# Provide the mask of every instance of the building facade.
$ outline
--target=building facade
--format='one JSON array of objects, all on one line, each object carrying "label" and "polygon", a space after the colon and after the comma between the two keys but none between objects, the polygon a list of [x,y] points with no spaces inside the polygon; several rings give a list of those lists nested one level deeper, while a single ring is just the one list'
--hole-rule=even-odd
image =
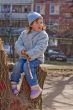
[{"label": "building facade", "polygon": [[[50,46],[55,47],[57,47],[63,50],[66,54],[67,55],[73,55],[73,53],[71,52],[73,45],[73,36],[71,36],[69,35],[68,37],[61,34],[63,33],[67,31],[67,32],[71,29],[73,29],[73,0],[15,0],[17,1],[13,0],[0,0],[0,34],[1,38],[3,35],[4,37],[8,34],[6,33],[11,33],[10,35],[14,33],[16,34],[17,33],[21,31],[26,27],[27,27],[28,23],[27,20],[27,16],[30,11],[35,11],[39,13],[43,16],[44,20],[45,23],[48,28],[47,30],[48,34],[49,34],[49,32],[48,30],[51,30],[51,34],[53,31],[53,33],[57,33],[58,34],[53,34],[48,35],[50,36]],[[71,35],[73,35],[72,33]]]},{"label": "building facade", "polygon": [[73,4],[73,0],[35,0],[34,5],[34,10],[38,12],[43,15],[46,25],[51,29],[52,28],[56,28],[61,32],[65,31],[66,29],[73,26],[72,24],[73,22],[73,18],[71,12],[73,12],[73,8],[71,8],[69,7]]},{"label": "building facade", "polygon": [[[67,31],[67,32],[71,29],[73,29],[73,0],[35,0],[34,5],[34,10],[40,13],[44,18],[45,24],[47,25],[48,29],[49,30],[51,30],[51,34],[52,32],[55,33],[50,35],[50,42],[49,46],[54,48],[58,47],[56,48],[59,48],[65,52],[65,54],[69,56],[69,55],[73,55],[72,49],[73,45],[73,36],[71,36],[72,34],[68,36],[65,34],[66,35],[62,34]],[[49,31],[48,32],[47,30],[48,34],[49,34]]]},{"label": "building facade", "polygon": [[33,10],[33,0],[0,0],[0,34],[2,37],[2,34],[5,34],[4,31],[6,32],[8,28],[8,32],[10,29],[10,28],[16,30],[14,29],[18,29],[25,28],[27,25],[27,14],[31,11]]},{"label": "building facade", "polygon": [[72,16],[70,12],[72,12],[73,10],[73,8],[68,8],[72,5],[73,1],[73,0],[15,0],[17,1],[13,0],[0,0],[0,27],[10,27],[8,26],[17,27],[24,27],[28,25],[26,24],[27,18],[27,14],[31,11],[36,11],[40,13],[44,17],[44,21],[45,23],[48,27],[48,28],[53,30],[57,29],[57,31],[62,32],[69,28],[69,27],[73,27],[72,26],[73,21]]}]

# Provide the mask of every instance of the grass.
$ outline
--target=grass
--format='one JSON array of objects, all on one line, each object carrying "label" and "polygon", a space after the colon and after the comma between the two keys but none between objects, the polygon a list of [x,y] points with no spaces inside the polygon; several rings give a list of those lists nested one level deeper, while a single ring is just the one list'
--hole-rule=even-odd
[{"label": "grass", "polygon": [[65,65],[70,65],[68,66],[73,65],[73,63],[60,61],[53,61],[47,60],[46,59],[45,64],[51,64],[56,65],[60,65],[64,66]]},{"label": "grass", "polygon": [[73,64],[67,62],[57,61],[51,61],[47,60],[46,62],[45,60],[45,65],[43,64],[44,65],[40,65],[47,70],[67,70],[65,71],[69,70],[67,71],[73,71]]}]

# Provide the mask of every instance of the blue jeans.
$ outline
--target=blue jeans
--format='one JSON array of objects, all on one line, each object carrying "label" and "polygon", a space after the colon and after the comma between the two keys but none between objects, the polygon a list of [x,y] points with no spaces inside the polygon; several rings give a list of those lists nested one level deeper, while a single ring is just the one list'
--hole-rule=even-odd
[{"label": "blue jeans", "polygon": [[32,86],[36,85],[37,83],[38,85],[38,81],[36,73],[36,69],[41,63],[42,62],[36,59],[32,61],[29,62],[30,68],[32,73],[33,79],[30,78],[30,76],[28,66],[26,59],[20,58],[19,60],[14,67],[13,71],[11,75],[11,81],[14,81],[18,83],[20,78],[22,72],[23,73],[24,72],[29,85]]}]

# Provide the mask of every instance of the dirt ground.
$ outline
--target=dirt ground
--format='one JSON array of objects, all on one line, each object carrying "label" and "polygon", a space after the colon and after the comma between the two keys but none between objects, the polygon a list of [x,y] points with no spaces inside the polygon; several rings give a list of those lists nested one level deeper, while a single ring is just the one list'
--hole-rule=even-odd
[{"label": "dirt ground", "polygon": [[49,72],[45,81],[43,92],[43,110],[73,110],[73,73],[72,75],[73,71],[69,72],[69,74],[66,73],[68,72],[63,72],[62,76],[61,74],[56,74],[58,73],[54,71],[52,72],[49,74]]}]

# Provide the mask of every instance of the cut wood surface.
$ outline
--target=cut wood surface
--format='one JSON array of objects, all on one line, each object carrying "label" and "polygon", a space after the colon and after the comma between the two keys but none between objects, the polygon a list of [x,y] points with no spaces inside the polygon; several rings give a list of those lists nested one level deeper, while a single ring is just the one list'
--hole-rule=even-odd
[{"label": "cut wood surface", "polygon": [[[73,71],[73,65],[57,65],[45,64],[41,64],[40,67],[48,73],[50,71],[58,70],[59,71],[61,70],[68,71],[66,70]],[[16,64],[14,63],[10,62],[12,63],[8,62],[9,70],[12,70],[14,65]]]}]

